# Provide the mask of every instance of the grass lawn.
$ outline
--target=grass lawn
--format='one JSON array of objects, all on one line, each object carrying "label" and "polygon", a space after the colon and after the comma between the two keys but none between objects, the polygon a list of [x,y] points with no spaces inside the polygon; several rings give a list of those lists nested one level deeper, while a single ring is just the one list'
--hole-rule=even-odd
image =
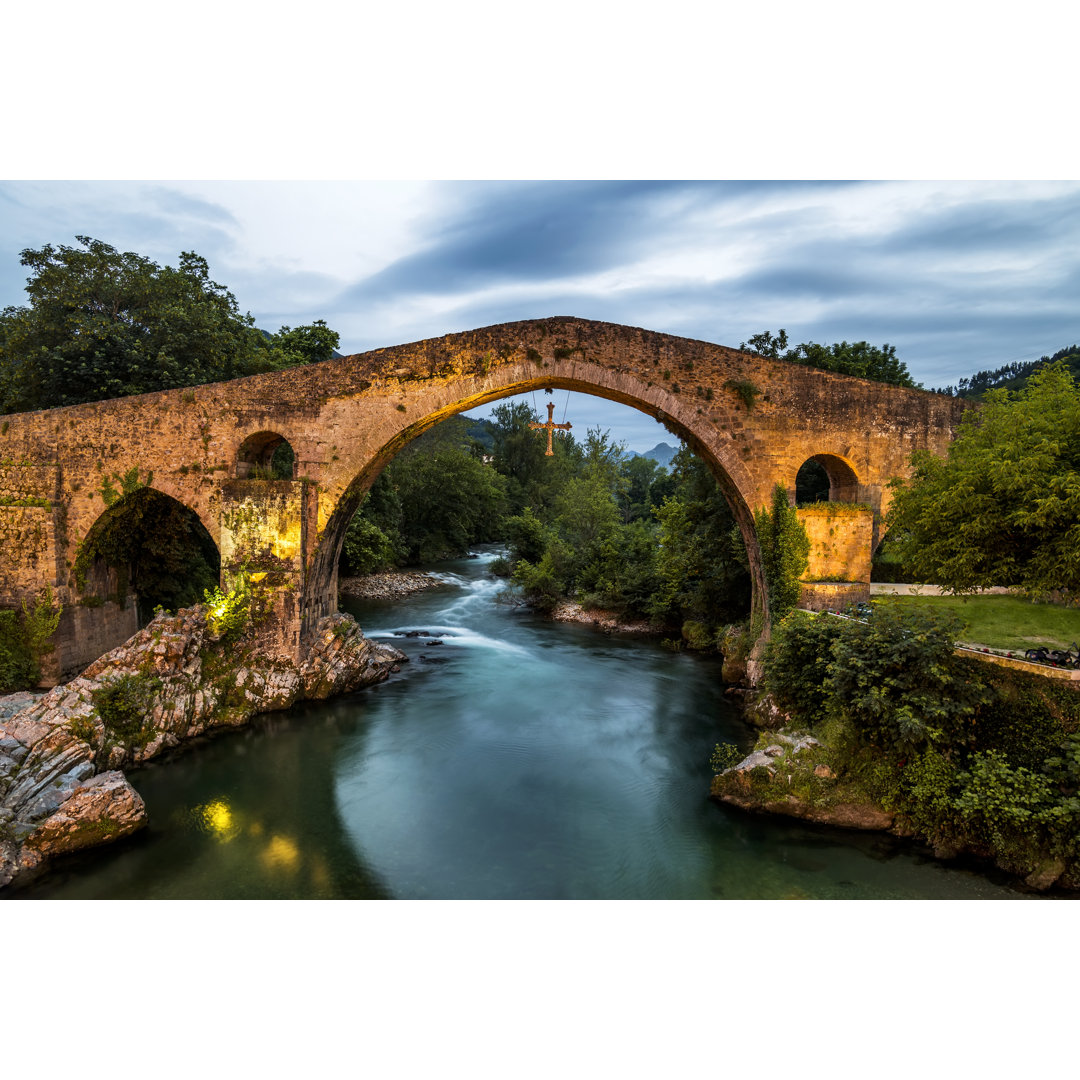
[{"label": "grass lawn", "polygon": [[952,612],[964,623],[959,639],[967,643],[1022,653],[1025,649],[1040,646],[1067,648],[1072,642],[1080,642],[1080,608],[1069,608],[1048,604],[1036,604],[1007,594],[963,597],[943,596],[921,596],[875,597],[875,603],[896,603],[906,607]]}]

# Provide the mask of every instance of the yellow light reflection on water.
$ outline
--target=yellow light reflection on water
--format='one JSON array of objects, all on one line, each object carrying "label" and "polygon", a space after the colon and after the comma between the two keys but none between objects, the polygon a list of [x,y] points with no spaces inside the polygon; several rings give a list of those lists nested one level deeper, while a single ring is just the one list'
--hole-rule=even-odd
[{"label": "yellow light reflection on water", "polygon": [[193,815],[202,827],[224,843],[232,839],[239,831],[231,808],[226,800],[219,798],[194,808]]},{"label": "yellow light reflection on water", "polygon": [[276,870],[295,871],[300,860],[300,851],[295,841],[290,838],[280,835],[274,835],[260,855],[260,859],[269,869]]}]

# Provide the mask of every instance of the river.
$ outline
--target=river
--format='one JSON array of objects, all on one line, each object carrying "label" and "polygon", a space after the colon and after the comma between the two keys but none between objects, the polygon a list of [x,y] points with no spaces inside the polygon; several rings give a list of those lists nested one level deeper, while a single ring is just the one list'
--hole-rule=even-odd
[{"label": "river", "polygon": [[11,898],[202,898],[513,899],[1022,898],[1025,894],[973,872],[937,863],[901,840],[745,814],[710,801],[708,757],[718,739],[749,747],[754,737],[723,692],[717,659],[667,651],[659,643],[546,620],[498,599],[505,586],[487,573],[492,551],[437,566],[442,585],[399,601],[348,605],[370,637],[392,641],[412,658],[385,683],[345,698],[301,706],[216,738],[129,774],[148,805],[150,826],[124,843],[70,857]]}]

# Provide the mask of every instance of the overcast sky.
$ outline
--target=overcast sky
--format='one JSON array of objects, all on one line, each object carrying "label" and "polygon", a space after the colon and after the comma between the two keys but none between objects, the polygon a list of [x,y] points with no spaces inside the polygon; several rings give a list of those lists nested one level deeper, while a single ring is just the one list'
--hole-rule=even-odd
[{"label": "overcast sky", "polygon": [[[207,257],[212,273],[268,331],[323,318],[341,334],[341,352],[350,353],[518,319],[563,315],[606,320],[734,346],[761,330],[786,328],[792,341],[893,343],[916,380],[931,388],[1015,360],[1034,359],[1080,340],[1080,182],[746,182],[162,182],[18,182],[0,183],[0,306],[24,303],[26,271],[18,262],[22,248],[74,242],[79,233],[172,265],[184,249]],[[595,423],[610,428],[634,450],[674,440],[648,417],[564,392],[557,396],[558,419],[565,409],[578,434]]]}]

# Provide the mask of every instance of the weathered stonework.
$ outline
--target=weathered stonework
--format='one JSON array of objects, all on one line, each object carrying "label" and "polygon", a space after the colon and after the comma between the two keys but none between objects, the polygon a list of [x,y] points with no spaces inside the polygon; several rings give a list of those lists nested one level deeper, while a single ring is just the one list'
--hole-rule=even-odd
[{"label": "weathered stonework", "polygon": [[[448,416],[512,394],[548,387],[584,391],[636,407],[662,422],[711,464],[746,538],[758,605],[765,607],[759,555],[752,529],[752,511],[769,503],[775,483],[794,493],[796,473],[811,456],[829,472],[832,498],[868,503],[879,515],[888,509],[888,480],[907,475],[910,454],[920,448],[943,454],[965,406],[959,400],[754,357],[722,346],[629,327],[572,318],[552,318],[500,325],[224,383],[11,416],[0,439],[0,460],[54,471],[52,558],[46,539],[5,559],[7,578],[0,582],[0,605],[15,602],[21,590],[50,585],[65,607],[79,599],[69,572],[79,545],[105,509],[105,496],[130,474],[193,510],[221,549],[225,566],[273,551],[286,595],[281,602],[282,649],[294,649],[337,604],[336,559],[350,518],[378,474],[404,445]],[[295,481],[263,481],[262,495],[237,488],[266,457],[279,437],[288,440],[296,456]],[[229,515],[261,502],[267,517],[250,528]],[[277,483],[299,486],[300,495],[280,494]]]},{"label": "weathered stonework", "polygon": [[872,550],[874,538],[874,513],[872,509],[840,506],[825,502],[797,509],[796,513],[810,540],[809,565],[804,577],[806,581],[853,582],[870,583]]}]

